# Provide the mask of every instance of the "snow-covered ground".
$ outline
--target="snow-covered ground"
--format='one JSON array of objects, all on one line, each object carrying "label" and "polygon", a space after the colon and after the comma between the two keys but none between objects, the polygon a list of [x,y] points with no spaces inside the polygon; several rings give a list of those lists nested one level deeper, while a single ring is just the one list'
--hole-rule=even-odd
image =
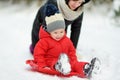
[{"label": "snow-covered ground", "polygon": [[[32,59],[32,56],[29,51],[29,47],[31,40],[31,34],[32,24],[37,11],[39,7],[35,5],[28,6],[22,5],[22,7],[18,5],[15,5],[9,6],[9,4],[2,4],[0,3],[0,49],[1,54],[0,56],[0,71],[1,71],[0,75],[0,79],[3,80],[83,80],[83,79],[75,77],[67,78],[60,78],[56,76],[43,75],[43,74],[33,71],[31,71],[29,66],[24,63],[28,59]],[[84,19],[79,42],[77,50],[77,53],[82,56],[79,60],[89,61],[92,59],[91,58],[96,56],[100,59],[102,64],[101,69],[101,71],[96,80],[120,80],[119,73],[120,75],[120,35],[119,37],[120,31],[120,26],[117,25],[117,26],[110,23],[110,18],[105,14],[103,14],[102,9],[96,7],[91,11],[85,11]]]}]

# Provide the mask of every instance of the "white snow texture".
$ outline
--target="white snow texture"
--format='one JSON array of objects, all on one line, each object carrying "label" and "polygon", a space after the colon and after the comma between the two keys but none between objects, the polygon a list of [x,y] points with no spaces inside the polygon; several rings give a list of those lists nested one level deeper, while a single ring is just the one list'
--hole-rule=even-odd
[{"label": "white snow texture", "polygon": [[[0,3],[0,49],[0,73],[0,80],[85,80],[85,79],[74,76],[69,78],[62,78],[55,76],[45,75],[41,73],[37,72],[31,70],[30,66],[25,64],[26,59],[33,59],[33,58],[29,51],[29,47],[31,43],[31,33],[32,25],[38,9],[39,7],[34,4],[29,6],[25,6],[24,4],[17,5],[13,5]],[[98,77],[92,80],[120,80],[119,74],[120,74],[120,26],[116,25],[110,23],[110,19],[107,15],[107,13],[103,12],[106,6],[100,7],[95,7],[91,10],[85,10],[84,15],[81,33],[77,50],[77,54],[81,55],[80,56],[79,60],[82,61],[89,61],[94,57],[98,57],[101,61],[102,66],[101,67],[101,71],[99,75],[96,76]],[[68,31],[68,35],[69,37],[70,30],[69,28]]]}]

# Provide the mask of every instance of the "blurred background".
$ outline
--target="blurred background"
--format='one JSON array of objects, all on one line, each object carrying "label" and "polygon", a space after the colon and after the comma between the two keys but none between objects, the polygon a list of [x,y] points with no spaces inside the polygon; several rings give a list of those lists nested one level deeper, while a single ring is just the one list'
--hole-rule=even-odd
[{"label": "blurred background", "polygon": [[[120,15],[120,0],[90,0],[92,1],[88,4],[87,4],[86,8],[89,10],[90,10],[96,7],[102,7],[101,10],[102,8],[102,13],[103,13],[109,16],[112,20],[112,22],[116,23],[116,24],[120,23],[119,19]],[[34,4],[35,5],[39,8],[46,0],[0,0],[0,9],[3,9],[10,6],[17,5],[22,6],[20,7],[26,6],[23,8],[27,7],[30,7]]]},{"label": "blurred background", "polygon": [[[67,79],[63,79],[56,77],[47,76],[33,71],[30,71],[28,65],[24,64],[27,59],[32,59],[33,57],[29,51],[29,47],[31,43],[31,33],[33,22],[35,18],[37,12],[40,7],[46,0],[0,0],[0,51],[0,71],[1,71],[0,75],[0,79],[3,80],[19,80],[17,79],[24,80],[53,80],[82,80],[84,79],[75,78]],[[85,61],[90,61],[92,57],[96,56],[99,57],[102,63],[102,70],[100,74],[97,79],[92,79],[95,80],[120,80],[120,51],[120,35],[119,37],[120,31],[120,0],[91,0],[91,2],[85,5],[83,23],[82,22],[82,27],[79,44],[78,45],[77,53],[80,53],[80,58]]]}]

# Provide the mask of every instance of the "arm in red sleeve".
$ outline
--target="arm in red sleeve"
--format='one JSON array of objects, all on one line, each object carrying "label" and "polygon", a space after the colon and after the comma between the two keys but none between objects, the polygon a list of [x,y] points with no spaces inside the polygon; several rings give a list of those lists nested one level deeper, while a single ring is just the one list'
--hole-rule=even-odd
[{"label": "arm in red sleeve", "polygon": [[43,39],[40,39],[38,43],[36,45],[34,51],[34,59],[36,63],[38,66],[39,67],[46,67],[45,56],[46,53],[48,48],[47,42]]},{"label": "arm in red sleeve", "polygon": [[76,63],[77,61],[76,51],[71,41],[70,40],[69,47],[69,51],[68,55],[70,59],[70,62],[71,66],[74,65],[75,61]]}]

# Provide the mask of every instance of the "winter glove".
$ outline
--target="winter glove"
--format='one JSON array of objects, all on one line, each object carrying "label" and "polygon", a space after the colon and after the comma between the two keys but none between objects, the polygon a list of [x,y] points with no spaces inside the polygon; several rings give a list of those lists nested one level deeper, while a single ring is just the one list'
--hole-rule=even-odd
[{"label": "winter glove", "polygon": [[61,73],[65,75],[69,74],[71,70],[71,66],[69,62],[68,56],[65,54],[61,54],[56,64],[55,65],[55,69]]},{"label": "winter glove", "polygon": [[46,16],[48,16],[48,17],[55,14],[55,13],[59,13],[59,11],[55,5],[51,4],[47,4],[46,7]]}]

